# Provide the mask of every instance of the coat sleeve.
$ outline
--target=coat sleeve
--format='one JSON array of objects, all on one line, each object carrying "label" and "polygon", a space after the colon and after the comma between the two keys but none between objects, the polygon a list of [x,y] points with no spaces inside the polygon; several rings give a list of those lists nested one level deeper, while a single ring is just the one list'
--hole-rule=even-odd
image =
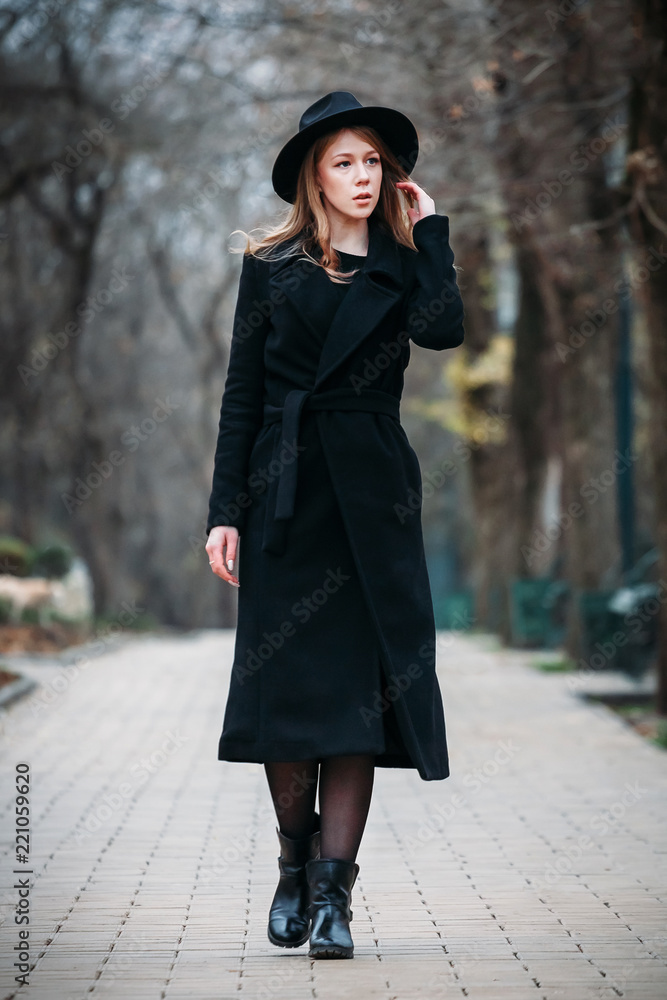
[{"label": "coat sleeve", "polygon": [[418,251],[414,265],[415,271],[413,288],[407,301],[404,316],[404,327],[413,341],[419,346],[436,350],[457,347],[464,341],[464,310],[454,267],[454,255],[449,243],[449,217],[435,214],[416,221],[413,230],[413,238]]},{"label": "coat sleeve", "polygon": [[253,444],[263,420],[264,348],[270,321],[270,310],[260,308],[266,297],[262,291],[259,279],[260,263],[256,257],[245,254],[243,261],[233,325],[228,367],[222,400],[206,531],[207,536],[213,527],[223,525],[234,526],[242,533],[247,508],[251,501],[247,491],[248,463]]}]

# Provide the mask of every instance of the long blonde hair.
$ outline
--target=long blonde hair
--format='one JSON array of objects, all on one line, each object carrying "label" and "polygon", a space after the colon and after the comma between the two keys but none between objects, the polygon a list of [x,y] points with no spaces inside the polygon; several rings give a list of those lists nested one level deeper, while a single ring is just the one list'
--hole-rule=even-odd
[{"label": "long blonde hair", "polygon": [[[285,218],[275,226],[251,231],[259,233],[258,238],[237,229],[246,239],[246,248],[232,248],[232,252],[242,252],[266,259],[280,260],[298,253],[323,267],[330,276],[340,280],[349,279],[354,272],[339,272],[340,258],[331,244],[331,227],[320,197],[316,175],[319,160],[343,129],[338,129],[317,139],[308,150],[299,171],[294,204],[288,209]],[[349,130],[372,145],[380,155],[382,166],[382,177],[379,200],[373,214],[397,242],[412,249],[416,249],[412,236],[412,227],[396,182],[408,180],[408,175],[397,159],[374,129],[364,126],[354,126]],[[406,191],[405,198],[412,208],[414,200]]]}]

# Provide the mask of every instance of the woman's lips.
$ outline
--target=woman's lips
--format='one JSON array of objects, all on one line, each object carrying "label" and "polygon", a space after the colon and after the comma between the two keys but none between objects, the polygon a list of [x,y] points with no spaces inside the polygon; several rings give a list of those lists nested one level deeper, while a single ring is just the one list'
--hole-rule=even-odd
[{"label": "woman's lips", "polygon": [[356,196],[355,196],[353,200],[361,201],[365,201],[370,200],[372,196],[371,195],[370,193],[366,193]]}]

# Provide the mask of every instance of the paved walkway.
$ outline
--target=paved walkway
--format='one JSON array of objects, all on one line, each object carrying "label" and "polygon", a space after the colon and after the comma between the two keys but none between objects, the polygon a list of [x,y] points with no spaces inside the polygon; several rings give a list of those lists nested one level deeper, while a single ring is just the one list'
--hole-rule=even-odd
[{"label": "paved walkway", "polygon": [[[3,896],[1,996],[43,1000],[122,998],[161,1000],[252,998],[259,1000],[400,1000],[449,998],[543,1000],[623,997],[650,1000],[667,997],[667,754],[645,743],[605,709],[589,706],[569,692],[564,675],[542,674],[527,666],[529,654],[496,650],[492,637],[440,635],[439,668],[451,748],[453,777],[426,783],[413,771],[378,769],[371,814],[358,860],[361,871],[353,893],[355,959],[311,962],[305,946],[292,952],[275,948],[266,939],[266,915],[276,882],[277,842],[263,770],[259,765],[219,763],[216,754],[234,633],[209,631],[185,637],[136,639],[80,666],[32,666],[42,685],[2,715]],[[16,762],[29,762],[32,774],[31,876],[15,861],[13,787]],[[30,984],[17,990],[14,978],[20,926],[13,922],[22,880],[30,882]]]}]

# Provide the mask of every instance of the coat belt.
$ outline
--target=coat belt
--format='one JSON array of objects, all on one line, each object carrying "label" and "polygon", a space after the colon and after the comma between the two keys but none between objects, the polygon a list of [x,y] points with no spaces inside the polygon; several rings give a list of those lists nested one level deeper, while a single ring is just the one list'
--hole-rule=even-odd
[{"label": "coat belt", "polygon": [[303,410],[340,410],[382,413],[399,420],[400,400],[392,394],[379,390],[367,390],[359,392],[352,388],[341,387],[320,392],[309,390],[291,390],[287,395],[282,407],[264,404],[264,423],[282,422],[282,442],[294,446],[294,460],[289,464],[283,463],[279,473],[277,488],[274,521],[287,520],[293,516],[298,472],[298,438],[300,421]]}]

